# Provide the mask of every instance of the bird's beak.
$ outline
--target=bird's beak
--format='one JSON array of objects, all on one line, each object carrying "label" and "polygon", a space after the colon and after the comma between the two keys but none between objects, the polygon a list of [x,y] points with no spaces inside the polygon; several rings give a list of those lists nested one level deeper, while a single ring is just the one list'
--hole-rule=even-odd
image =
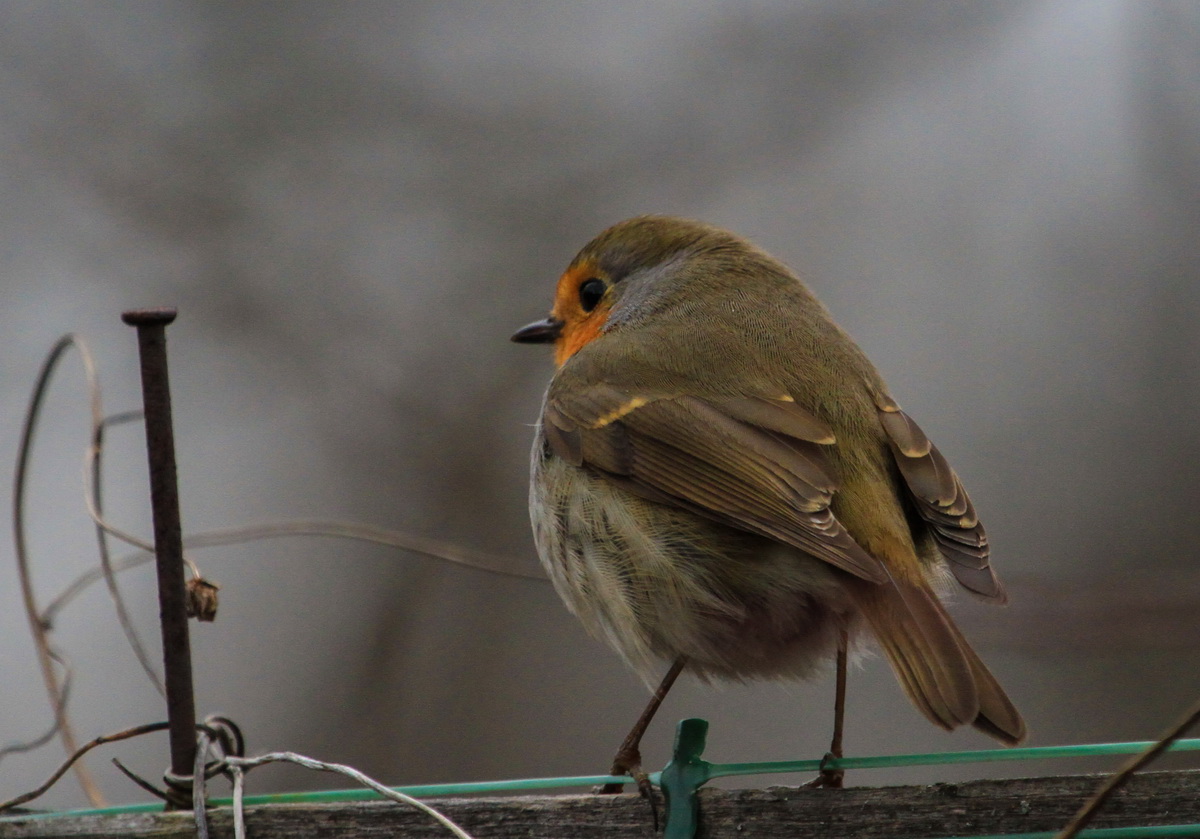
[{"label": "bird's beak", "polygon": [[564,322],[553,317],[548,317],[543,320],[531,323],[523,327],[511,336],[512,341],[520,343],[552,343],[558,339],[564,326]]}]

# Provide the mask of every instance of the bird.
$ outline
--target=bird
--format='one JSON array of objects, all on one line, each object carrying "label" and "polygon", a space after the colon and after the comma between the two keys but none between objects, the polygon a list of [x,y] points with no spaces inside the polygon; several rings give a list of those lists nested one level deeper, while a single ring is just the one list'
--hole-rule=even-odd
[{"label": "bird", "polygon": [[[940,729],[972,726],[1008,746],[1024,740],[1027,728],[1018,710],[946,612],[938,594],[955,585],[986,601],[1004,604],[1007,595],[990,564],[988,537],[961,482],[938,449],[893,398],[875,366],[793,271],[747,239],[694,219],[641,215],[612,225],[583,247],[559,278],[549,316],[517,330],[513,342],[552,344],[556,369],[546,391],[532,449],[529,504],[535,547],[557,593],[590,633],[611,645],[649,683],[662,660],[671,666],[612,762],[611,775],[632,775],[645,794],[650,786],[641,765],[640,740],[673,681],[685,670],[705,680],[807,679],[838,662],[838,692],[831,756],[840,757],[847,649],[872,636],[916,709]],[[824,772],[823,785],[841,786],[841,773]]]}]

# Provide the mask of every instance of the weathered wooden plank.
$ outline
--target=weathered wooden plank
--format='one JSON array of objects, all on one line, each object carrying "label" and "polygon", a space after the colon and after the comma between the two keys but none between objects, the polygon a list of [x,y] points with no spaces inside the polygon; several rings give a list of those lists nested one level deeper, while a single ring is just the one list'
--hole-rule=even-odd
[{"label": "weathered wooden plank", "polygon": [[[701,792],[701,839],[811,839],[837,837],[906,839],[1057,830],[1061,828],[1104,776],[1058,776],[1032,779],[990,780],[928,786],[854,787],[842,790],[784,788],[729,790],[706,789]],[[524,797],[435,799],[428,801],[479,839],[563,839],[653,837],[648,805],[633,794],[612,796],[578,795]],[[446,837],[447,831],[419,812],[395,803],[373,802],[331,804],[272,804],[247,808],[248,835],[253,839],[346,839]],[[1200,823],[1200,770],[1145,773],[1133,778],[1094,821],[1096,827]],[[95,839],[182,839],[196,835],[190,812],[38,819],[11,817],[0,820],[0,839],[50,839],[60,837]],[[209,813],[213,839],[233,837],[230,809],[218,808]]]}]

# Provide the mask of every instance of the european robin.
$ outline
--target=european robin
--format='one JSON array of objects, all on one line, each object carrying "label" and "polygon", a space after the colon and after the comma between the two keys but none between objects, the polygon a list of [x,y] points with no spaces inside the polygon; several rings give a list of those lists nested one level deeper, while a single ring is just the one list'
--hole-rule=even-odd
[{"label": "european robin", "polygon": [[[645,676],[658,658],[675,663],[656,695],[658,702],[682,668],[706,678],[810,677],[838,653],[843,674],[846,642],[864,628],[875,638],[911,701],[932,723],[949,730],[968,723],[1008,745],[1026,736],[1023,719],[941,605],[935,590],[950,581],[993,603],[1007,599],[989,563],[988,541],[971,502],[945,458],[893,399],[876,368],[796,275],[765,252],[732,233],[690,219],[650,216],[618,222],[584,247],[560,277],[550,317],[518,330],[513,341],[553,344],[557,369],[548,387],[532,451],[530,511],[539,558],[568,608]],[[653,701],[613,762],[613,774],[641,772],[637,744],[658,703]]]}]

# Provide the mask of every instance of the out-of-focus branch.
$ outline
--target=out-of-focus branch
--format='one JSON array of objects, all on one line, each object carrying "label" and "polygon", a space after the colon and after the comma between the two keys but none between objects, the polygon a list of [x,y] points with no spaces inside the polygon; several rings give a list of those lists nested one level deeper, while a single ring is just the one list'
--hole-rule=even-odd
[{"label": "out-of-focus branch", "polygon": [[[183,545],[187,549],[197,549],[269,539],[308,536],[352,539],[393,547],[410,552],[498,575],[546,582],[547,578],[539,571],[515,570],[513,560],[503,556],[463,548],[451,543],[378,527],[350,522],[322,520],[298,520],[296,521],[253,525],[185,536]],[[92,568],[76,577],[42,612],[43,621],[52,621],[63,607],[103,576],[102,568]],[[144,552],[123,556],[111,564],[114,572],[119,573],[153,561],[153,553]]]},{"label": "out-of-focus branch", "polygon": [[115,742],[157,731],[164,730],[169,726],[165,721],[135,727],[116,733],[95,738],[73,752],[63,764],[39,787],[9,800],[0,803],[0,812],[26,803],[39,797],[52,787],[83,755],[94,748],[107,743]]},{"label": "out-of-focus branch", "polygon": [[[67,714],[65,692],[60,685],[54,664],[55,654],[48,640],[48,626],[40,616],[32,586],[25,529],[25,493],[33,440],[48,384],[62,356],[73,347],[79,350],[85,368],[90,392],[98,394],[94,366],[85,344],[74,335],[66,335],[57,342],[45,360],[38,376],[26,414],[21,436],[14,478],[12,510],[14,546],[24,608],[34,640],[44,682],[54,713],[55,725],[66,752],[73,757],[67,766],[74,762],[78,751],[77,742]],[[105,801],[85,765],[78,762],[75,766],[76,777],[92,805],[98,807],[103,806]]]},{"label": "out-of-focus branch", "polygon": [[1116,790],[1126,783],[1130,777],[1158,757],[1200,720],[1200,701],[1197,701],[1181,719],[1152,746],[1140,754],[1136,755],[1106,781],[1080,809],[1064,829],[1054,839],[1073,839],[1085,827]]}]

